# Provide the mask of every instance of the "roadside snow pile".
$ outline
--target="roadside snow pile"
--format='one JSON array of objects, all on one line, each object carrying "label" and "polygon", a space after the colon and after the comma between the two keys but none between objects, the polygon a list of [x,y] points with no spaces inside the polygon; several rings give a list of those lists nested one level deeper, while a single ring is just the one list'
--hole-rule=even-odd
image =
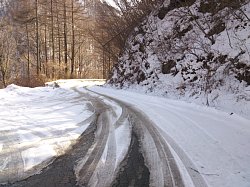
[{"label": "roadside snow pile", "polygon": [[47,86],[55,87],[55,85],[58,85],[60,88],[60,86],[64,88],[68,88],[76,86],[81,87],[79,86],[86,87],[97,85],[102,85],[106,83],[106,80],[104,79],[61,79],[59,80],[58,80],[51,82],[46,83]]},{"label": "roadside snow pile", "polygon": [[207,105],[230,112],[239,114],[249,118],[250,114],[250,9],[250,0],[240,1],[199,0],[177,1],[167,1],[155,11],[136,28],[128,40],[123,54],[120,58],[118,63],[113,70],[113,76],[107,83],[118,88],[126,88],[183,100],[190,102]]},{"label": "roadside snow pile", "polygon": [[78,138],[88,126],[89,122],[85,120],[93,114],[89,108],[89,102],[81,98],[78,93],[74,92],[73,90],[60,88],[54,89],[50,87],[27,88],[11,85],[4,89],[0,90],[0,173],[0,183],[7,179],[5,174],[10,175],[12,168],[16,170],[21,178],[29,174],[33,170],[36,165],[41,164],[51,158],[60,155],[67,149],[68,149],[72,142]]}]

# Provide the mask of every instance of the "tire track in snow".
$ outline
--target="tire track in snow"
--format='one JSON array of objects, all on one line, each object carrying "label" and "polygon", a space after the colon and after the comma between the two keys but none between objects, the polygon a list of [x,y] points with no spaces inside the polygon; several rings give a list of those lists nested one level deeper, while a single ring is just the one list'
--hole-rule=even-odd
[{"label": "tire track in snow", "polygon": [[18,141],[18,137],[15,137],[12,133],[11,135],[11,131],[1,131],[1,135],[0,138],[5,140],[6,141],[3,145],[2,150],[0,154],[0,161],[2,161],[0,168],[0,183],[4,183],[8,182],[9,183],[14,182],[20,179],[24,170],[24,167],[22,158],[20,150],[19,151],[17,147]]},{"label": "tire track in snow", "polygon": [[[141,152],[140,144],[139,139],[136,133],[132,132],[132,134],[129,147],[123,158],[123,161],[117,163],[117,165],[111,164],[104,165],[99,171],[97,167],[97,172],[100,173],[99,178],[93,178],[89,186],[96,186],[100,187],[113,186],[141,186],[145,187],[149,186],[149,173],[148,169],[145,165],[144,159]],[[122,126],[126,120],[132,125],[130,119],[130,115],[128,111],[128,108],[123,105],[118,104],[122,108],[122,112],[120,116],[113,126],[115,130]],[[109,152],[115,148],[111,148],[115,143],[113,139],[112,132],[110,132],[109,140],[111,140],[107,145],[108,148],[107,153],[107,163],[109,163],[109,159],[115,163],[114,154],[112,157],[112,153]],[[104,99],[109,101],[114,102],[114,100],[109,98]],[[99,181],[94,183],[93,181]],[[94,97],[97,98],[97,96]]]},{"label": "tire track in snow", "polygon": [[[228,156],[233,164],[238,165],[242,167],[240,163],[236,161],[236,160],[223,146],[219,145],[218,140],[216,139],[208,132],[203,128],[195,121],[191,118],[186,115],[181,115],[177,112],[174,111],[170,109],[167,109],[161,106],[155,105],[157,104],[152,103],[151,105],[153,105],[163,109],[173,116],[176,116],[176,121],[180,121],[184,124],[187,120],[189,123],[187,124],[195,126],[197,128],[193,128],[192,132],[194,135],[198,135],[202,134],[205,135],[201,137],[201,139],[207,146],[209,150],[214,150],[214,152],[220,152],[222,156],[222,153]],[[191,160],[187,155],[177,144],[169,135],[158,127],[157,127],[162,133],[167,141],[173,148],[177,154],[181,159],[189,174],[193,180],[195,186],[205,186],[206,184],[205,180],[204,179],[200,173],[198,168],[193,164]],[[214,173],[214,175],[221,175],[221,173]],[[163,119],[161,120],[165,120],[161,116],[157,116]]]},{"label": "tire track in snow", "polygon": [[[131,186],[143,186],[149,186],[149,176],[151,186],[176,186],[180,187],[184,186],[179,170],[172,154],[166,142],[155,126],[143,112],[121,101],[105,96],[106,98],[119,104],[122,108],[122,114],[113,126],[112,125],[108,116],[114,113],[112,107],[102,101],[102,99],[83,93],[79,92],[81,96],[86,98],[91,101],[94,108],[96,116],[95,127],[91,126],[91,131],[87,130],[80,139],[85,137],[85,141],[88,141],[87,135],[91,134],[91,142],[85,146],[83,141],[80,140],[70,151],[56,159],[49,167],[45,168],[40,175],[33,176],[19,183],[16,183],[12,186],[23,186],[28,187],[34,186],[38,187],[51,186],[77,186],[74,171],[74,167],[77,161],[84,158],[81,167],[79,167],[78,175],[79,179],[77,184],[85,186],[98,186],[102,187],[111,186],[123,186],[127,184]],[[133,127],[132,138],[128,153],[123,161],[117,169],[115,163],[116,151],[114,146],[116,137],[113,131],[121,125],[128,118]],[[145,159],[148,166],[150,166],[150,156],[153,156],[155,167],[163,174],[158,176],[153,174],[154,171],[150,168],[150,176],[144,161]],[[105,161],[103,162],[104,166],[100,169],[101,160],[106,150],[107,151]],[[152,148],[151,153],[147,146],[147,140],[149,140],[150,145]],[[92,180],[95,179],[94,173],[99,171],[100,175],[96,175],[98,181]],[[114,182],[112,175],[116,175],[116,179]],[[123,181],[127,179],[127,183]]]},{"label": "tire track in snow", "polygon": [[[179,170],[176,164],[173,156],[166,143],[162,137],[159,133],[154,127],[154,126],[147,118],[147,117],[142,114],[141,111],[138,111],[133,108],[132,110],[131,108],[131,115],[135,120],[135,126],[137,132],[140,136],[141,137],[146,136],[150,136],[151,139],[152,137],[153,148],[154,146],[158,154],[154,154],[154,157],[158,157],[160,158],[156,158],[161,162],[157,162],[153,163],[156,164],[157,168],[162,171],[163,175],[162,177],[155,175],[151,179],[151,184],[154,186],[163,186],[169,186],[169,187],[173,186],[173,187],[177,186],[179,187],[184,186]],[[143,147],[144,151],[144,155],[146,156],[146,161],[151,156],[147,156],[148,149],[147,147]],[[144,141],[144,138],[142,138],[142,141]],[[155,172],[151,170],[150,170],[150,172]]]},{"label": "tire track in snow", "polygon": [[[89,100],[90,100],[97,113],[99,114],[97,122],[97,129],[96,133],[95,142],[92,148],[88,153],[87,156],[83,162],[82,167],[78,170],[77,174],[79,179],[78,183],[82,186],[88,186],[92,183],[91,178],[94,177],[95,171],[98,169],[100,169],[99,173],[96,174],[97,181],[94,183],[99,184],[99,186],[106,185],[107,181],[106,180],[109,173],[109,171],[113,171],[115,167],[115,160],[116,152],[114,144],[116,142],[112,142],[115,140],[114,133],[112,127],[111,122],[108,115],[114,113],[111,106],[109,106],[102,101],[102,100],[97,98],[81,92],[76,89],[73,90],[75,91]],[[106,145],[107,147],[107,156],[104,162],[104,166],[101,168],[97,168],[100,163],[105,150]]]},{"label": "tire track in snow", "polygon": [[[163,172],[163,176],[157,175],[153,175],[155,176],[150,178],[150,182],[152,186],[171,186],[175,187],[176,186],[180,187],[184,186],[179,170],[168,146],[163,138],[154,126],[155,126],[148,118],[145,114],[134,107],[131,106],[117,99],[101,94],[94,92],[92,93],[94,93],[102,96],[114,101],[120,105],[128,109],[128,111],[130,118],[132,118],[133,122],[134,132],[139,138],[143,143],[143,138],[146,134],[147,131],[149,133],[148,134],[152,140],[155,148],[157,152],[158,153],[153,155],[158,158],[158,162],[153,163],[156,164],[158,169],[159,169]],[[147,154],[148,150],[147,151],[147,147],[143,147],[144,154],[143,155],[149,158]],[[151,170],[150,172],[155,172]],[[88,90],[91,92],[93,91]]]},{"label": "tire track in snow", "polygon": [[[151,140],[156,148],[157,152],[158,153],[153,155],[160,158],[157,159],[153,159],[153,164],[151,166],[155,164],[157,165],[156,170],[161,168],[164,174],[163,178],[156,178],[160,176],[155,173],[156,180],[151,177],[150,181],[151,185],[156,186],[184,186],[184,183],[178,167],[175,161],[175,159],[166,141],[167,140],[168,142],[175,151],[183,163],[187,170],[190,178],[192,179],[194,185],[198,187],[203,187],[208,186],[204,180],[201,175],[195,172],[188,167],[191,166],[195,169],[196,168],[194,165],[184,152],[172,139],[168,138],[165,140],[159,132],[159,130],[155,124],[141,111],[132,106],[117,99],[98,93],[88,90],[89,91],[107,98],[116,102],[121,106],[128,109],[130,117],[135,121],[133,125],[137,134],[138,134],[142,142],[144,141],[143,138],[148,135],[150,136]],[[144,156],[148,157],[152,156],[152,152],[148,153],[146,152],[151,152],[144,146]],[[163,183],[159,182],[163,179]],[[150,165],[150,163],[147,164]]]},{"label": "tire track in snow", "polygon": [[[107,157],[104,165],[100,168],[95,171],[97,178],[92,176],[90,184],[94,184],[93,186],[103,187],[110,186],[112,185],[119,171],[119,166],[120,164],[116,157],[118,155],[114,154],[116,153],[117,144],[116,139],[115,130],[122,126],[125,120],[129,120],[128,119],[129,116],[126,108],[122,106],[122,113],[114,124],[110,125],[110,132],[108,142],[106,146],[107,150]],[[128,148],[125,154],[125,155],[128,153],[129,148]],[[124,160],[126,157],[126,156],[125,157],[124,155]],[[94,181],[98,181],[99,182],[94,182]]]},{"label": "tire track in snow", "polygon": [[[9,184],[4,185],[0,185],[1,186],[23,186],[28,187],[61,186],[76,186],[76,179],[74,173],[74,168],[76,160],[80,159],[87,153],[86,149],[88,150],[92,143],[91,139],[94,139],[94,135],[97,118],[97,114],[95,112],[93,115],[79,123],[75,125],[78,126],[86,125],[88,123],[92,123],[81,136],[76,140],[76,144],[69,148],[65,154],[60,156],[57,158],[51,158],[36,166],[27,172],[31,177],[27,178],[26,173],[18,171],[20,173],[24,173],[27,179],[18,182],[14,182],[21,179],[14,176],[11,171],[7,171],[6,175],[13,177],[15,177],[15,180],[11,180],[6,177],[2,175],[5,181],[0,181],[1,182],[8,182]],[[41,144],[45,141],[54,140],[55,137],[52,135],[56,135],[58,131],[56,128],[50,128],[56,130],[49,134],[49,138],[44,138],[45,134],[37,132],[36,129],[30,129],[25,126],[18,129],[20,130],[27,131],[37,137],[42,139]],[[9,140],[5,141],[9,143],[3,146],[3,149],[0,154],[4,151],[3,159],[7,154],[11,156],[16,153],[16,149],[10,149],[9,148],[7,152],[5,146],[13,142]],[[10,165],[16,168],[12,171],[17,171],[17,163],[24,163],[20,161],[15,162],[13,159],[6,160],[12,164]],[[19,152],[36,146],[28,143],[29,144],[22,146]],[[4,137],[2,132],[0,138],[2,137],[6,139],[6,137],[11,138],[10,134],[5,133]],[[40,174],[34,176],[34,173],[39,171],[44,168]],[[44,125],[37,125],[42,128]],[[89,110],[93,107],[88,106]],[[0,160],[2,160],[1,155],[0,156]],[[50,162],[54,160],[53,164]],[[20,153],[20,158],[22,158]],[[8,179],[8,181],[5,180]]]},{"label": "tire track in snow", "polygon": [[[81,178],[89,187],[90,178],[95,170],[104,152],[105,146],[108,146],[108,150],[107,159],[105,165],[105,169],[112,171],[114,170],[115,166],[116,151],[114,147],[115,147],[113,140],[115,139],[114,134],[110,136],[110,132],[114,131],[114,129],[110,129],[110,123],[108,115],[113,114],[112,107],[108,106],[101,100],[95,98],[92,100],[92,104],[95,108],[95,118],[96,116],[95,124],[95,128],[91,124],[89,127],[83,134],[78,142],[65,154],[55,159],[48,167],[44,168],[40,174],[32,176],[24,180],[8,185],[1,185],[4,186],[9,186],[18,187],[22,186],[29,187],[34,186],[38,187],[51,186],[77,186],[74,171],[76,163],[82,158],[85,158],[87,151],[80,151],[83,150],[91,150],[83,167],[80,171],[82,175],[81,174]],[[84,139],[88,143],[90,139],[85,137],[92,133],[95,137],[92,136],[93,140],[91,144],[89,143],[85,146],[80,144],[87,144],[81,141]],[[110,176],[108,172],[105,176],[105,180],[100,178],[100,184],[105,185],[112,182],[110,180],[106,180],[107,176]],[[36,132],[32,132],[39,136],[43,134],[37,134]]]},{"label": "tire track in snow", "polygon": [[[201,127],[200,127],[198,123],[187,116],[186,115],[182,116],[179,113],[168,110],[168,112],[176,116],[178,118],[175,118],[180,120],[180,119],[184,122],[186,121],[185,120],[190,122],[188,124],[195,126],[197,128],[193,128],[191,129],[196,129],[194,132],[194,130],[191,132],[195,135],[199,135],[201,134],[205,135],[201,137],[201,141],[206,142],[205,145],[206,145],[208,150],[214,150],[215,153],[220,152],[220,155],[226,155],[230,157],[231,163],[232,164],[242,167],[241,163],[237,162],[233,155],[230,154],[224,147],[219,144],[218,140],[214,138],[211,134]],[[178,146],[172,138],[163,131],[162,134],[164,134],[164,138],[169,142],[171,143],[171,145],[175,150],[175,151],[179,156],[183,162],[187,170],[193,180],[195,185],[198,184],[196,185],[202,184],[204,187],[205,183],[205,182],[201,175],[208,175],[206,174],[200,174],[205,172],[199,172],[199,169],[192,163],[191,159],[189,159],[185,152]],[[211,175],[215,175],[219,176],[223,174],[221,173],[214,173]]]},{"label": "tire track in snow", "polygon": [[[207,186],[207,185],[202,175],[195,171],[198,171],[198,169],[187,155],[180,147],[165,131],[161,129],[157,126],[155,126],[155,127],[159,133],[160,131],[164,138],[172,148],[180,159],[185,167],[194,185],[195,186],[199,186],[203,187]],[[199,126],[191,119],[187,117],[181,115],[177,113],[170,110],[167,110],[167,112],[172,114],[172,115],[176,116],[176,119],[181,121],[181,122],[185,123],[185,120],[190,121],[192,125]],[[198,127],[197,128],[198,133],[203,133],[203,129],[201,129]],[[163,109],[166,110],[166,109],[161,106],[156,105],[152,103],[151,105],[154,105]],[[212,138],[205,132],[204,132],[207,137]],[[157,116],[163,119],[161,120],[164,120],[164,118],[160,116]],[[206,144],[209,145],[209,143]],[[192,132],[195,133],[197,132]]]},{"label": "tire track in snow", "polygon": [[77,186],[76,182],[76,178],[74,170],[75,165],[77,160],[82,159],[80,158],[85,157],[87,152],[94,142],[94,134],[96,130],[97,117],[93,120],[86,130],[82,134],[77,141],[65,154],[55,158],[53,162],[45,168],[39,173],[21,181],[16,182],[12,184],[0,185],[2,187],[53,187],[57,186],[64,187],[73,187]]},{"label": "tire track in snow", "polygon": [[[128,113],[126,108],[122,107],[122,112],[118,119],[116,119],[115,124],[111,123],[111,120],[107,123],[109,131],[104,134],[108,135],[105,145],[99,146],[94,145],[92,149],[85,160],[84,160],[81,168],[78,172],[79,184],[83,186],[97,186],[104,187],[112,185],[113,181],[116,177],[116,175],[119,171],[118,166],[120,165],[119,160],[117,164],[116,151],[116,146],[117,146],[115,130],[123,125],[124,121],[128,119]],[[110,108],[103,113],[108,115],[107,118],[110,118],[110,116],[115,115],[114,107],[108,103],[109,104],[104,103],[103,99],[101,98],[84,93],[80,92],[91,101],[95,108],[100,110],[100,106],[96,106],[95,102],[102,103]],[[96,156],[98,158],[91,162],[92,166],[87,166],[89,165],[88,161],[93,159],[92,154],[95,150],[95,148],[99,150],[102,155]],[[127,153],[127,151],[124,156],[124,159]],[[92,173],[89,176],[88,173]],[[82,175],[84,171],[84,175]]]},{"label": "tire track in snow", "polygon": [[101,160],[100,159],[97,166],[89,182],[90,185],[103,187],[106,186],[110,186],[115,169],[116,155],[116,139],[114,133],[114,129],[111,128],[109,134],[108,140],[104,151],[103,154],[106,154],[106,158],[103,164]]},{"label": "tire track in snow", "polygon": [[[113,165],[106,165],[101,169],[105,169],[105,173],[110,174],[103,179],[104,181],[100,183],[98,182],[94,183],[90,183],[90,186],[106,187],[109,186],[117,187],[126,186],[141,186],[145,187],[149,186],[149,173],[148,169],[145,165],[144,159],[141,151],[141,147],[139,138],[135,132],[131,130],[130,133],[132,134],[130,138],[130,142],[127,150],[124,154],[123,161],[117,163],[115,169]],[[115,130],[119,128],[127,121],[132,128],[131,116],[127,107],[119,104],[115,101],[116,104],[120,105],[122,112],[120,116],[113,126]],[[114,102],[114,100],[106,97],[104,98],[110,102]],[[111,140],[110,143],[115,144]],[[100,96],[99,95],[94,97],[96,98]],[[109,144],[108,146],[112,147]],[[109,151],[107,154],[109,155]],[[100,173],[102,172],[104,171],[100,171]],[[110,167],[113,166],[113,168]]]},{"label": "tire track in snow", "polygon": [[96,168],[105,148],[106,142],[107,144],[109,130],[107,126],[108,124],[107,118],[107,114],[103,114],[98,117],[98,122],[97,120],[98,127],[96,128],[102,128],[100,129],[99,130],[99,135],[97,135],[94,145],[94,147],[90,154],[89,154],[87,159],[84,165],[79,171],[79,175],[80,179],[79,183],[84,186],[87,186],[92,175]]},{"label": "tire track in snow", "polygon": [[132,131],[132,135],[130,145],[128,151],[128,152],[125,158],[121,163],[119,167],[117,170],[116,178],[113,180],[112,187],[125,187],[129,186],[134,187],[134,186],[143,187],[148,187],[149,185],[149,176],[150,174],[148,169],[146,165],[145,164],[144,158],[141,152],[141,146],[138,137],[134,131]]}]

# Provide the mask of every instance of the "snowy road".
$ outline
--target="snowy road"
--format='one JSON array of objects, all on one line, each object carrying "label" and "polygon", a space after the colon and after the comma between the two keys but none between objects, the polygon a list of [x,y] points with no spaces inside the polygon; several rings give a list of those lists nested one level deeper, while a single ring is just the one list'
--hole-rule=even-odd
[{"label": "snowy road", "polygon": [[[46,127],[47,132],[45,136],[43,130],[38,128],[43,117],[37,118],[38,127],[34,123],[29,126],[25,126],[27,132],[41,139],[31,139],[23,146],[17,148],[16,142],[20,142],[20,130],[24,126],[16,125],[17,133],[13,132],[13,125],[9,124],[12,128],[7,129],[1,125],[0,148],[0,176],[1,182],[9,182],[25,178],[26,165],[24,159],[31,163],[30,153],[24,155],[25,150],[32,148],[44,152],[39,145],[63,151],[67,149],[66,154],[62,154],[38,174],[12,184],[7,184],[3,186],[110,186],[202,186],[226,186],[230,187],[239,186],[250,187],[250,121],[239,116],[226,113],[210,108],[173,100],[158,97],[148,96],[130,92],[99,87],[82,88],[82,82],[69,82],[61,81],[61,88],[57,92],[64,90],[61,98],[57,95],[57,106],[61,106],[60,101],[64,101],[62,110],[67,114],[67,103],[64,96],[76,106],[71,115],[63,119],[75,119],[64,131],[56,129],[52,130]],[[57,149],[60,142],[56,140],[64,134],[75,132],[77,128],[78,136],[74,135],[74,139],[64,137],[64,141],[71,142],[83,132],[80,137],[73,146]],[[46,165],[36,161],[36,170],[29,170],[29,174],[36,172]],[[77,112],[79,105],[86,109],[84,114]],[[48,103],[42,105],[39,110],[48,110]],[[61,128],[66,124],[62,119]],[[50,106],[55,106],[51,99]],[[60,154],[51,154],[50,157],[56,156]],[[9,169],[14,167],[19,168],[18,170]],[[50,145],[46,140],[50,138]],[[48,113],[53,114],[53,109]],[[0,113],[2,122],[4,119]],[[52,120],[51,125],[56,122]],[[37,155],[33,154],[35,160]],[[79,124],[76,128],[74,124]],[[8,151],[5,150],[8,145]]]},{"label": "snowy road", "polygon": [[[172,153],[181,171],[182,177],[186,186],[204,186],[205,184],[209,186],[226,186],[230,187],[241,186],[247,187],[250,186],[250,121],[234,114],[233,115],[207,107],[200,106],[193,104],[157,97],[139,94],[122,90],[115,90],[106,88],[96,87],[90,89],[96,92],[121,100],[136,108],[141,110],[152,122],[150,126],[158,133],[169,146]],[[148,164],[150,172],[160,170],[150,161],[151,155],[148,160]],[[146,144],[150,141],[146,139],[143,144],[146,151],[145,155],[147,159],[147,150],[152,149]],[[148,126],[144,124],[143,127]]]}]

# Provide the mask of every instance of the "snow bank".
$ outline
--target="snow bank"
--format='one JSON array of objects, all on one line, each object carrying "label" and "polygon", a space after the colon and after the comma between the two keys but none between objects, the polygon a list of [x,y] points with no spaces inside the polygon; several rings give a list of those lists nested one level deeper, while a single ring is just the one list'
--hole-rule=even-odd
[{"label": "snow bank", "polygon": [[65,152],[69,147],[81,134],[88,127],[89,123],[83,122],[93,114],[88,108],[89,102],[80,97],[79,94],[68,88],[59,88],[55,89],[51,87],[23,88],[15,85],[11,85],[4,89],[0,90],[0,156],[0,183],[1,181],[1,175],[8,170],[8,166],[13,160],[13,155],[21,155],[22,159],[17,162],[23,162],[23,172],[18,175],[23,176],[35,166],[51,158],[59,155]]},{"label": "snow bank", "polygon": [[97,85],[102,85],[106,83],[106,80],[104,79],[59,79],[61,80],[57,80],[52,82],[47,82],[46,85],[51,86],[53,87],[55,83],[55,82],[59,84],[61,87],[68,88],[76,86],[81,87],[79,86],[85,87]]}]

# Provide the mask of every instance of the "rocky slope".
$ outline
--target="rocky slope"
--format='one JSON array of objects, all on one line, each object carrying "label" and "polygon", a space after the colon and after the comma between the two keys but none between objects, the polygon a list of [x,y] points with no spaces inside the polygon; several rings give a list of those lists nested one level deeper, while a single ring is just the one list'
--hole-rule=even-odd
[{"label": "rocky slope", "polygon": [[235,112],[246,117],[250,116],[250,6],[250,0],[189,0],[171,1],[167,0],[156,10],[151,13],[133,32],[127,42],[126,47],[116,66],[113,69],[113,75],[107,84],[120,88],[126,88],[160,95],[171,98],[180,99],[200,104],[204,104],[225,110],[231,114]]}]

